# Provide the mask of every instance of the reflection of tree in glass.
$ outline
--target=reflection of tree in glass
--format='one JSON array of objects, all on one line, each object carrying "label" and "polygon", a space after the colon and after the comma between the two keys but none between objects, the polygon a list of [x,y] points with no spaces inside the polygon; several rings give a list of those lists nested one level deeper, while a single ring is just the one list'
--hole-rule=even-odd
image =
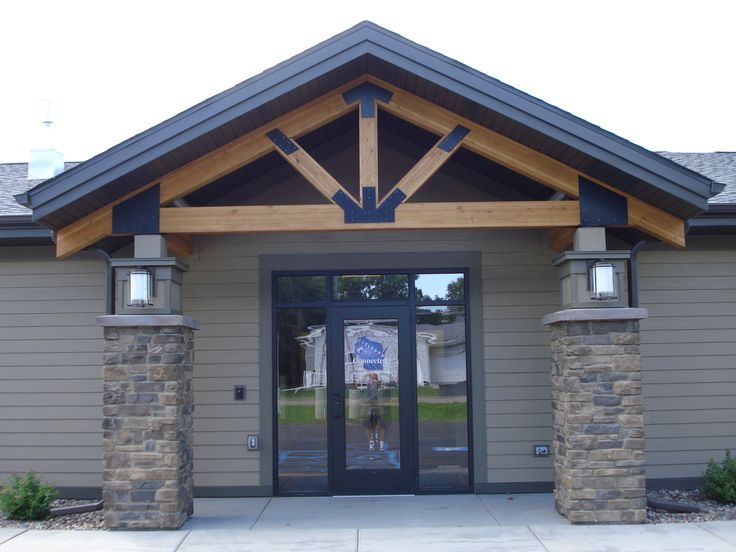
[{"label": "reflection of tree in glass", "polygon": [[[464,300],[464,276],[461,276],[447,284],[447,290],[445,296],[440,296],[436,295],[432,297],[427,294],[424,294],[420,288],[416,288],[416,297],[418,301],[441,301],[445,300],[452,301],[456,300],[460,301]],[[414,279],[418,279],[418,275],[416,275]]]},{"label": "reflection of tree in glass", "polygon": [[324,276],[281,276],[277,278],[277,301],[284,303],[297,303],[312,302],[324,300],[326,292],[326,280]]},{"label": "reflection of tree in glass", "polygon": [[465,310],[465,306],[448,306],[444,307],[417,307],[417,325],[445,325],[450,324],[459,320],[464,320]]},{"label": "reflection of tree in glass", "polygon": [[339,276],[335,278],[335,287],[338,294],[337,298],[343,300],[362,300],[385,299],[405,299],[408,295],[408,282],[406,274],[397,274],[393,275],[361,275]]}]

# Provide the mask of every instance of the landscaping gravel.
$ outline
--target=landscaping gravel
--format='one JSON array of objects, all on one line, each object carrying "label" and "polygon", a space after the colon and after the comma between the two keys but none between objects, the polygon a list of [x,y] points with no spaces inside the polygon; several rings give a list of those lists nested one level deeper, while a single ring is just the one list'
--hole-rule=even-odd
[{"label": "landscaping gravel", "polygon": [[659,490],[657,491],[650,491],[646,494],[648,499],[663,502],[669,502],[684,505],[701,507],[702,511],[694,513],[676,513],[648,508],[647,513],[648,522],[653,524],[678,522],[691,523],[720,520],[736,520],[736,504],[724,505],[701,496],[698,490]]},{"label": "landscaping gravel", "polygon": [[[88,512],[57,517],[42,521],[17,521],[7,520],[0,512],[0,528],[48,529],[55,530],[99,530],[104,529],[103,514],[102,510]],[[95,501],[83,500],[58,499],[52,503],[51,507],[56,508],[88,504]]]}]

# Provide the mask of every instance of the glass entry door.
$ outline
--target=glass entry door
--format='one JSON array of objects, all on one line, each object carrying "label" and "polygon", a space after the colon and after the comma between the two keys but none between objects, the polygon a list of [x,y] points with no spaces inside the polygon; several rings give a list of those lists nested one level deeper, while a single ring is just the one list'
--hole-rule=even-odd
[{"label": "glass entry door", "polygon": [[412,374],[409,309],[405,307],[376,306],[372,307],[344,307],[331,311],[330,329],[328,333],[331,337],[328,374],[332,485],[334,494],[371,494],[406,493],[414,491],[413,476],[415,472],[413,426],[414,384]]}]

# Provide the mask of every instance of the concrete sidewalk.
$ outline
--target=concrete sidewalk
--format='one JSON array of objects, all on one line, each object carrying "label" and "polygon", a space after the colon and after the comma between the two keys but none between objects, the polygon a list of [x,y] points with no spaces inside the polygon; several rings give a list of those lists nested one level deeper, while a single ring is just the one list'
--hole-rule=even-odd
[{"label": "concrete sidewalk", "polygon": [[153,550],[157,552],[314,551],[439,551],[630,552],[683,551],[736,552],[736,521],[682,524],[594,526],[572,526],[554,511],[550,494],[532,495],[447,495],[437,496],[196,499],[194,518],[178,531],[31,531],[0,528],[0,552],[85,551],[128,552]]}]

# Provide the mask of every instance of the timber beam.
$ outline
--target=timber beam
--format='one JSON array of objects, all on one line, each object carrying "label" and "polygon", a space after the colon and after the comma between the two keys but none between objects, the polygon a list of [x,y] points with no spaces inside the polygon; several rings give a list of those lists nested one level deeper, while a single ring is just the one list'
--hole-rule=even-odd
[{"label": "timber beam", "polygon": [[325,197],[331,201],[336,202],[335,196],[342,194],[352,199],[352,197],[332,175],[294,141],[283,133],[278,127],[267,133],[268,138],[274,143],[277,152],[299,173]]},{"label": "timber beam", "polygon": [[343,210],[335,205],[289,205],[162,208],[160,212],[161,233],[213,234],[294,231],[326,231],[408,229],[518,228],[541,228],[578,226],[580,221],[579,202],[575,201],[550,202],[546,201],[529,201],[531,202],[403,203],[396,209],[395,222],[389,226],[381,223],[345,223]]},{"label": "timber beam", "polygon": [[378,189],[378,117],[377,102],[388,103],[392,95],[389,91],[368,82],[366,82],[342,94],[346,103],[351,104],[359,101],[359,161],[360,207],[364,206],[365,189],[370,188]]},{"label": "timber beam", "polygon": [[391,101],[382,108],[400,118],[436,134],[445,135],[459,124],[470,131],[463,141],[463,146],[476,153],[568,196],[577,199],[579,195],[578,181],[581,176],[626,198],[628,206],[628,224],[677,248],[685,248],[685,226],[683,220],[610,185],[526,146],[448,110],[374,77],[368,76],[369,81],[391,92]]},{"label": "timber beam", "polygon": [[[685,226],[683,220],[595,178],[448,110],[371,76],[363,76],[212,151],[114,201],[57,232],[57,257],[66,257],[113,233],[113,207],[160,183],[160,205],[166,205],[204,186],[276,149],[313,185],[332,201],[336,198],[345,206],[354,201],[337,181],[300,148],[288,155],[274,143],[267,133],[277,130],[291,141],[355,109],[360,99],[360,112],[374,115],[360,118],[359,133],[361,208],[369,189],[374,195],[378,188],[377,101],[381,101],[381,108],[406,121],[446,138],[461,128],[464,134],[451,151],[439,154],[433,149],[414,166],[387,197],[397,203],[402,194],[407,197],[417,191],[442,165],[457,148],[461,146],[575,199],[580,197],[579,178],[584,178],[625,198],[627,209],[627,224],[674,246],[682,248],[685,244]],[[406,216],[406,202],[395,208],[396,222],[383,228],[400,227],[399,220]],[[345,228],[355,229],[370,223],[359,220]],[[438,204],[426,204],[429,213]],[[505,202],[509,205],[523,202]]]},{"label": "timber beam", "polygon": [[389,199],[397,189],[405,195],[403,201],[405,201],[424,185],[450,158],[461,145],[470,130],[458,124],[449,132],[439,140],[437,144],[424,155],[407,173],[385,197]]},{"label": "timber beam", "polygon": [[347,104],[342,96],[343,92],[365,82],[365,77],[361,77],[290,112],[186,164],[163,176],[146,184],[67,226],[57,231],[57,258],[64,258],[110,235],[112,228],[112,210],[114,206],[160,183],[160,200],[162,206],[185,196],[273,151],[274,144],[265,134],[276,127],[289,136],[299,137],[356,109],[354,105]]}]

